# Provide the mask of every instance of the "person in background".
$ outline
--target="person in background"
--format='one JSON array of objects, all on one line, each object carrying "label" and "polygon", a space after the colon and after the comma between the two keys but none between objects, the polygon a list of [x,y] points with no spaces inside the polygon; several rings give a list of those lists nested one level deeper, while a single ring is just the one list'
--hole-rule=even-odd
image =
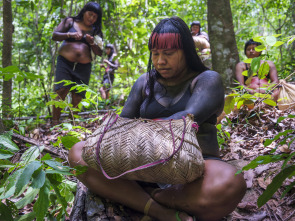
[{"label": "person in background", "polygon": [[[248,78],[248,77],[243,75],[242,72],[250,69],[250,64],[244,63],[245,62],[240,62],[236,65],[235,74],[237,80],[240,84],[241,85],[245,87],[248,92],[252,94],[257,93],[266,93],[266,89],[270,84],[279,83],[278,75],[277,70],[275,65],[272,61],[266,60],[269,66],[269,71],[265,78],[261,79],[258,78],[258,76],[253,76],[251,80],[247,85],[246,82]],[[253,39],[250,39],[245,43],[244,52],[248,59],[249,58],[255,58],[260,56],[262,52],[258,52],[254,49],[262,43],[253,41]],[[272,93],[272,97],[274,101],[277,101],[279,93],[279,89],[275,89]],[[260,63],[261,64],[265,62],[265,60],[261,60]]]},{"label": "person in background", "polygon": [[109,97],[109,92],[113,84],[114,78],[115,78],[114,73],[115,75],[115,70],[118,69],[119,64],[117,59],[115,59],[115,57],[117,54],[115,52],[114,46],[111,44],[107,44],[105,47],[105,52],[108,58],[103,60],[104,64],[99,65],[105,69],[105,75],[104,73],[102,82],[103,86],[100,89],[101,97],[104,99],[108,99]]},{"label": "person in background", "polygon": [[201,33],[201,25],[199,21],[195,21],[191,23],[190,28],[191,32],[195,45],[195,46],[198,51],[198,52],[205,53],[210,52],[210,48],[209,37],[207,33],[202,31]]},{"label": "person in background", "polygon": [[[69,80],[78,84],[84,84],[88,85],[91,72],[91,63],[96,55],[102,56],[102,10],[99,4],[94,2],[88,2],[82,9],[77,16],[65,18],[57,27],[54,31],[52,37],[53,41],[63,41],[63,42],[58,51],[59,56],[57,58],[55,81],[56,82],[63,80]],[[62,99],[63,101],[69,92],[71,87],[76,84],[66,85],[63,83],[56,84],[54,90],[58,95],[57,99]],[[85,95],[85,93],[78,93],[75,89],[72,92],[72,103],[73,107],[77,107],[80,102]],[[53,110],[52,125],[58,125],[61,113],[61,108],[53,106]]]},{"label": "person in background", "polygon": [[[150,184],[152,188],[145,188],[149,184],[120,178],[112,180],[107,179],[101,172],[89,167],[86,172],[78,176],[79,180],[85,184],[88,188],[98,195],[122,204],[160,221],[191,221],[195,220],[212,221],[219,220],[233,211],[244,196],[246,189],[246,184],[242,174],[235,175],[237,169],[221,160],[217,138],[216,120],[224,108],[224,90],[220,75],[216,72],[207,69],[201,61],[194,47],[194,43],[189,28],[181,18],[177,17],[162,19],[156,26],[150,37],[148,45],[150,52],[150,56],[147,73],[140,76],[133,86],[120,116],[125,118],[172,119],[180,119],[188,114],[194,114],[194,121],[200,125],[197,137],[205,162],[204,176],[190,183],[179,185]],[[69,161],[71,166],[87,165],[81,156],[85,141],[74,144],[69,153]]]}]

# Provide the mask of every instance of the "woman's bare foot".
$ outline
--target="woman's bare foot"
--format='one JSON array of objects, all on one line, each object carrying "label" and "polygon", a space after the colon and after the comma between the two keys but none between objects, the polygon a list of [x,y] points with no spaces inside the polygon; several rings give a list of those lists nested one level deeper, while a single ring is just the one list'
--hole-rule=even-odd
[{"label": "woman's bare foot", "polygon": [[145,214],[154,218],[155,218],[160,221],[168,221],[166,220],[173,221],[194,221],[193,217],[189,216],[188,214],[184,212],[180,212],[174,209],[165,207],[164,205],[158,204],[155,200],[151,198],[148,202],[147,205],[149,205],[145,207]]}]

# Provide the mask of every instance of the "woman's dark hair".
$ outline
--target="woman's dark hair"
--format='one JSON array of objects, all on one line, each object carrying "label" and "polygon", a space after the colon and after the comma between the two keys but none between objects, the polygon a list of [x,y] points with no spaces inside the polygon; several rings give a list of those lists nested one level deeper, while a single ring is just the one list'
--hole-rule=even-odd
[{"label": "woman's dark hair", "polygon": [[190,32],[192,30],[192,26],[195,25],[199,26],[199,30],[198,34],[200,35],[201,29],[201,23],[198,21],[193,21],[190,26]]},{"label": "woman's dark hair", "polygon": [[248,46],[253,45],[254,45],[258,46],[262,44],[260,42],[256,42],[252,39],[249,40],[245,43],[244,52],[246,56],[246,50]]},{"label": "woman's dark hair", "polygon": [[73,16],[69,18],[73,18],[74,21],[82,21],[83,19],[84,13],[87,11],[91,11],[97,14],[98,16],[98,17],[96,21],[93,25],[93,35],[102,35],[102,10],[99,3],[94,2],[88,2],[81,10],[78,14],[77,16]]},{"label": "woman's dark hair", "polygon": [[110,56],[109,54],[108,57],[111,57],[114,53],[114,46],[112,44],[108,43],[109,44],[106,44],[105,48],[110,48],[111,50]]},{"label": "woman's dark hair", "polygon": [[[209,69],[202,63],[202,62],[197,53],[193,39],[190,31],[186,23],[180,18],[175,16],[176,17],[167,18],[160,21],[154,29],[150,37],[148,45],[150,52],[152,48],[172,48],[183,49],[185,57],[186,63],[189,69],[199,74]],[[151,51],[148,66],[148,78],[147,83],[144,94],[148,96],[147,103],[153,96],[154,84],[156,80],[161,76],[155,69],[152,62],[152,55]]]}]

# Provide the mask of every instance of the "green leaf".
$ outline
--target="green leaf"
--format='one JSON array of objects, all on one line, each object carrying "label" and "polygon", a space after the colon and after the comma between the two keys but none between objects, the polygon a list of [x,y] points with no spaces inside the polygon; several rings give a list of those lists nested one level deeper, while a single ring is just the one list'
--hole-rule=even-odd
[{"label": "green leaf", "polygon": [[244,99],[253,99],[253,95],[251,94],[243,94],[241,97]]},{"label": "green leaf", "polygon": [[79,166],[75,166],[74,169],[75,169],[73,173],[75,176],[81,175],[81,174],[85,173],[88,169],[88,167],[87,166],[77,165]]},{"label": "green leaf", "polygon": [[56,180],[54,180],[54,176],[48,176],[48,178],[50,181],[51,185],[53,188],[55,192],[57,197],[62,205],[64,211],[66,212],[67,207],[67,203],[64,197],[62,195],[61,197],[60,191],[58,187],[58,185],[56,185]]},{"label": "green leaf", "polygon": [[286,194],[290,191],[291,191],[295,184],[295,181],[294,181],[289,185],[288,185],[283,193],[282,192],[281,199],[284,197],[285,197]]},{"label": "green leaf", "polygon": [[[282,168],[284,168],[288,165],[287,164],[292,158],[295,154],[295,152],[291,153],[289,155],[285,160],[282,166]],[[290,147],[290,146],[293,142],[295,138],[294,136],[294,139],[289,142],[289,149]]]},{"label": "green leaf", "polygon": [[21,165],[25,165],[33,161],[41,154],[44,149],[44,146],[33,146],[31,147],[27,150],[26,150],[22,156],[21,160]]},{"label": "green leaf", "polygon": [[230,96],[228,96],[225,98],[224,111],[227,115],[228,114],[234,109],[235,105],[235,101],[234,97]]},{"label": "green leaf", "polygon": [[277,105],[275,101],[271,99],[266,99],[262,101],[264,102],[262,103],[264,103],[271,106],[275,107]]},{"label": "green leaf", "polygon": [[45,182],[42,188],[40,189],[39,196],[33,207],[33,209],[36,214],[37,221],[43,221],[46,214],[48,210],[50,203],[49,199],[50,187],[50,181],[46,178]]},{"label": "green leaf", "polygon": [[253,58],[253,59],[251,63],[251,68],[253,72],[257,72],[260,66],[260,62],[261,58],[260,57],[257,57]]},{"label": "green leaf", "polygon": [[73,125],[69,123],[63,123],[63,127],[68,130],[72,130],[73,129]]},{"label": "green leaf", "polygon": [[70,172],[70,168],[68,166],[64,166],[60,163],[56,161],[50,160],[45,160],[44,163],[45,163],[49,166],[53,168],[55,170],[51,170],[47,169],[46,172],[46,174],[57,174],[70,175],[74,175]]},{"label": "green leaf", "polygon": [[263,42],[262,38],[261,40],[262,36],[258,36],[260,37],[255,37],[254,36],[253,41],[263,43]]},{"label": "green leaf", "polygon": [[266,48],[264,45],[259,45],[255,47],[255,51],[260,52],[267,49]]},{"label": "green leaf", "polygon": [[2,150],[4,146],[4,149],[7,149],[13,152],[15,152],[19,151],[19,149],[17,145],[10,139],[6,136],[4,135],[0,135],[0,146]]},{"label": "green leaf", "polygon": [[14,221],[31,221],[35,219],[36,215],[34,211],[33,212],[22,215],[19,216],[14,219]]},{"label": "green leaf", "polygon": [[89,91],[87,91],[85,95],[86,98],[89,99],[90,99],[91,95],[91,92]]},{"label": "green leaf", "polygon": [[14,202],[8,199],[6,199],[5,202],[7,206],[11,209],[13,217],[14,215],[15,217],[18,213],[19,212]]},{"label": "green leaf", "polygon": [[4,199],[10,197],[14,194],[15,190],[16,186],[15,188],[16,181],[23,172],[24,169],[20,169],[16,171],[13,174],[8,177],[4,184],[4,192],[1,194],[0,199]]},{"label": "green leaf", "polygon": [[284,44],[286,42],[278,41],[272,46],[278,47]]},{"label": "green leaf", "polygon": [[270,163],[273,162],[275,162],[280,161],[284,159],[285,155],[265,155],[263,156],[259,156],[255,159],[250,162],[250,163],[242,168],[243,171],[256,168],[257,166]]},{"label": "green leaf", "polygon": [[0,160],[0,168],[10,168],[16,166],[8,160]]},{"label": "green leaf", "polygon": [[48,153],[46,153],[41,159],[41,161],[50,160],[52,159],[51,155]]},{"label": "green leaf", "polygon": [[266,39],[266,43],[270,46],[272,46],[277,42],[276,37],[272,36],[267,36]]},{"label": "green leaf", "polygon": [[274,140],[268,139],[267,138],[265,142],[264,143],[265,148],[266,147],[270,145]]},{"label": "green leaf", "polygon": [[241,99],[237,104],[237,109],[241,109],[240,108],[244,103],[243,99],[242,101]]},{"label": "green leaf", "polygon": [[248,70],[246,70],[242,72],[242,75],[248,77]]},{"label": "green leaf", "polygon": [[0,220],[7,221],[13,221],[12,212],[10,208],[0,201]]},{"label": "green leaf", "polygon": [[19,68],[16,66],[8,66],[4,68],[0,68],[0,71],[3,73],[16,73],[20,72]]},{"label": "green leaf", "polygon": [[67,166],[62,165],[61,163],[53,160],[45,160],[44,163],[45,163],[49,166],[57,170],[61,170],[64,171],[64,170],[68,171],[69,169],[69,167]]},{"label": "green leaf", "polygon": [[282,35],[283,34],[274,34],[276,35],[272,35],[277,38],[278,37]]},{"label": "green leaf", "polygon": [[11,151],[5,150],[0,149],[0,159],[7,159],[13,156],[14,155]]},{"label": "green leaf", "polygon": [[64,146],[65,147],[68,149],[71,149],[73,145],[74,145],[79,142],[81,141],[76,137],[72,136],[65,136],[61,138],[62,143]]},{"label": "green leaf", "polygon": [[259,79],[263,79],[268,75],[270,68],[268,62],[266,62],[266,61],[262,63],[259,69],[258,73],[258,77]]},{"label": "green leaf", "polygon": [[43,165],[38,161],[33,161],[25,167],[23,172],[19,177],[16,183],[16,186],[15,195],[18,195],[23,188],[23,187],[27,185],[31,178],[33,173]]},{"label": "green leaf", "polygon": [[74,196],[73,192],[77,191],[76,190],[76,183],[66,180],[65,182],[61,184],[61,192],[60,192],[63,197],[65,197],[66,202],[73,202],[74,198]]},{"label": "green leaf", "polygon": [[252,58],[249,58],[243,61],[245,63],[251,63],[252,62]]},{"label": "green leaf", "polygon": [[45,179],[45,173],[42,168],[41,166],[39,169],[34,172],[32,176],[33,178],[31,185],[30,185],[32,188],[39,189],[44,185]]},{"label": "green leaf", "polygon": [[26,192],[25,196],[15,203],[16,207],[19,209],[23,208],[24,207],[32,202],[33,202],[33,201],[38,193],[39,193],[39,189],[28,188],[28,190]]},{"label": "green leaf", "polygon": [[295,118],[295,115],[289,115],[286,117],[279,117],[277,121],[277,123],[279,123],[283,120],[287,118]]},{"label": "green leaf", "polygon": [[293,173],[295,172],[295,165],[283,169],[279,174],[278,174],[273,178],[272,182],[268,185],[266,189],[263,193],[258,199],[257,201],[257,205],[260,207],[264,205],[273,195],[275,193],[285,180],[287,178]]}]

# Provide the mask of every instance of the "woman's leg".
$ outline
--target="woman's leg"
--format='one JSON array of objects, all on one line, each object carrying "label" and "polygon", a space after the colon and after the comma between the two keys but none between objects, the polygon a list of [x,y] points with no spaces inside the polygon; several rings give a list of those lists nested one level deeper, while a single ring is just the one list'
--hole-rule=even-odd
[{"label": "woman's leg", "polygon": [[205,172],[203,177],[191,183],[183,185],[176,185],[164,190],[157,191],[152,197],[158,202],[176,209],[195,215],[200,220],[206,220],[210,221],[219,220],[233,211],[242,199],[246,190],[246,184],[242,174],[236,175],[235,174],[237,170],[232,166],[224,162],[217,160],[205,160]]},{"label": "woman's leg", "polygon": [[[52,124],[55,125],[59,124],[60,114],[61,116],[61,111],[62,109],[57,107],[56,108],[54,104],[53,108],[52,112],[53,112],[52,120]],[[56,91],[56,92],[58,95],[56,99],[57,100],[65,100],[65,98],[67,95],[69,91],[69,88],[61,88],[57,90]]]},{"label": "woman's leg", "polygon": [[[92,191],[102,197],[107,198],[116,202],[120,203],[133,209],[138,211],[143,212],[146,204],[151,197],[148,193],[143,190],[137,183],[137,182],[118,178],[120,179],[110,180],[105,178],[103,174],[89,167],[86,172],[78,176],[78,179],[87,187]],[[155,218],[159,220],[168,221],[176,221],[176,215],[175,217],[176,210],[170,209],[160,204],[153,200],[148,213],[148,215]],[[71,166],[74,167],[80,165],[88,166],[83,160],[81,156],[83,146],[85,142],[79,142],[73,146],[69,153],[69,161]],[[180,218],[184,221],[192,221],[192,217],[189,216],[185,213],[180,213]]]},{"label": "woman's leg", "polygon": [[101,96],[105,101],[106,97],[106,93],[104,87],[101,87],[100,90]]}]

